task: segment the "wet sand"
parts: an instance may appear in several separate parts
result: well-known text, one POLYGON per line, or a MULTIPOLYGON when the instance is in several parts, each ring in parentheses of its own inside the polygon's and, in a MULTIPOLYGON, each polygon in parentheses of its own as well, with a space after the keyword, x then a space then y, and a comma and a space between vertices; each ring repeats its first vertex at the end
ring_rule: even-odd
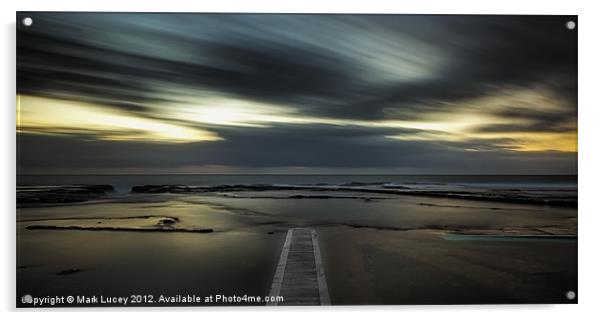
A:
POLYGON ((308 226, 318 230, 332 304, 423 304, 480 303, 574 303, 564 298, 567 290, 577 291, 577 238, 567 237, 549 241, 544 236, 576 236, 577 210, 573 208, 395 195, 387 195, 387 199, 366 200, 365 194, 349 192, 350 198, 290 198, 291 193, 270 192, 269 198, 260 192, 239 192, 227 195, 202 195, 144 194, 97 200, 76 204, 23 208, 18 211, 18 261, 17 271, 18 295, 29 294, 40 296, 86 294, 127 295, 135 294, 172 295, 184 294, 267 295, 286 232, 289 227, 308 226), (492 237, 451 239, 445 235, 497 235, 514 241, 501 241, 492 237), (76 228, 43 229, 27 228, 33 225, 76 228), (179 232, 177 230, 212 229, 209 233, 179 232), (165 226, 159 222, 167 217, 178 220, 165 226), (127 228, 157 229, 149 232, 136 232, 127 228), (541 235, 533 238, 511 237, 517 235, 541 235), (167 227, 174 232, 160 232, 167 227))

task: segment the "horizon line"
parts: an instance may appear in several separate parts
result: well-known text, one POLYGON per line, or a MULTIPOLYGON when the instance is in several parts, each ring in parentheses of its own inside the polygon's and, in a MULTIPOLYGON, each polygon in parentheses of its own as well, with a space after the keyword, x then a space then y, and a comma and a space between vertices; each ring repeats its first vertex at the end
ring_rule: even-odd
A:
POLYGON ((428 174, 369 174, 371 173, 363 174, 297 174, 259 173, 255 174, 251 173, 177 173, 141 174, 121 174, 117 173, 95 174, 21 174, 17 173, 16 176, 181 176, 259 176, 578 176, 578 173, 542 174, 501 174, 479 173, 462 174, 454 173, 428 174))

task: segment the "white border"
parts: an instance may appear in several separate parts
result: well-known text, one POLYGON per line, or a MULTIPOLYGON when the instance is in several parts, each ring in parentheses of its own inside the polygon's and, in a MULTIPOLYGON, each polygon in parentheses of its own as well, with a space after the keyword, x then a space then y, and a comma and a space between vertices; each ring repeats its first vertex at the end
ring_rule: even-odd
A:
MULTIPOLYGON (((248 319, 265 319, 271 317, 294 319, 322 316, 331 317, 334 310, 338 316, 353 319, 363 319, 367 317, 382 317, 416 319, 507 319, 511 317, 538 319, 598 318, 601 313, 597 308, 601 298, 600 275, 601 269, 598 230, 602 224, 600 204, 597 200, 602 192, 599 166, 602 162, 600 147, 602 138, 601 125, 600 96, 601 76, 600 61, 602 54, 599 41, 602 15, 597 1, 576 0, 551 1, 499 0, 495 2, 478 0, 450 0, 446 1, 424 0, 413 1, 373 0, 366 1, 334 0, 313 1, 309 0, 244 0, 192 1, 168 0, 151 2, 147 0, 114 0, 90 1, 62 0, 44 1, 22 0, 16 1, 4 0, 0 12, 3 19, 1 91, 3 99, 2 131, 2 188, 0 192, 0 202, 5 210, 2 210, 2 273, 0 304, 2 311, 14 311, 15 239, 15 79, 15 10, 80 11, 134 11, 251 12, 418 13, 457 14, 579 14, 579 48, 579 274, 579 305, 539 306, 418 306, 295 308, 278 309, 268 308, 156 308, 143 310, 150 319, 166 317, 166 312, 179 312, 177 317, 208 317, 207 313, 219 312, 218 317, 225 316, 248 319), (206 313, 201 315, 179 313, 190 310, 206 313)), ((53 319, 79 318, 79 308, 49 312, 42 316, 53 319)), ((118 311, 125 317, 129 317, 131 312, 140 309, 94 309, 97 313, 89 313, 84 316, 99 319, 106 317, 105 312, 118 311)), ((8 315, 12 317, 34 317, 36 313, 18 312, 8 315)))

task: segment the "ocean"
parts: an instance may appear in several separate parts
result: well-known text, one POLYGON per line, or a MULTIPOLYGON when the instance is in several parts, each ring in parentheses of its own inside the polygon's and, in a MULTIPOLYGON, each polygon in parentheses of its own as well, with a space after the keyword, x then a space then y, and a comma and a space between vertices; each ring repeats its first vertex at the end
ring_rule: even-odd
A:
POLYGON ((427 187, 470 188, 481 189, 485 188, 496 189, 537 189, 548 190, 559 189, 577 191, 577 175, 572 175, 18 175, 17 180, 17 186, 46 185, 93 184, 112 184, 118 193, 128 193, 132 187, 138 185, 202 185, 209 186, 235 184, 285 184, 296 185, 319 184, 341 185, 354 183, 373 184, 393 184, 411 187, 427 187))

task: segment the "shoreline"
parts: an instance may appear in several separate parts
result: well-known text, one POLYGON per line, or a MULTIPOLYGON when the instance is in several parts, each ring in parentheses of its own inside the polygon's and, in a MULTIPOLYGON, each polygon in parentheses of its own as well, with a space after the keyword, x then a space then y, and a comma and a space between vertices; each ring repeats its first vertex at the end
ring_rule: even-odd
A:
MULTIPOLYGON (((182 185, 176 184, 140 185, 132 186, 127 194, 202 194, 221 195, 218 193, 239 192, 301 191, 317 192, 322 193, 331 192, 337 195, 319 194, 310 195, 304 194, 291 194, 281 199, 330 199, 339 198, 360 199, 366 201, 387 199, 376 195, 393 195, 444 198, 477 201, 540 205, 577 208, 578 204, 577 189, 574 196, 553 196, 553 192, 573 192, 573 190, 557 189, 548 190, 507 188, 503 189, 459 190, 453 186, 447 189, 428 190, 400 185, 391 185, 387 183, 348 183, 340 184, 286 185, 282 184, 227 184, 208 186, 182 185), (363 193, 367 195, 360 196, 338 195, 347 192, 363 193), (548 195, 532 194, 538 192, 548 192, 548 195)), ((37 204, 50 204, 79 203, 91 200, 101 199, 116 193, 113 185, 84 185, 24 186, 17 186, 17 208, 33 206, 37 204)))

